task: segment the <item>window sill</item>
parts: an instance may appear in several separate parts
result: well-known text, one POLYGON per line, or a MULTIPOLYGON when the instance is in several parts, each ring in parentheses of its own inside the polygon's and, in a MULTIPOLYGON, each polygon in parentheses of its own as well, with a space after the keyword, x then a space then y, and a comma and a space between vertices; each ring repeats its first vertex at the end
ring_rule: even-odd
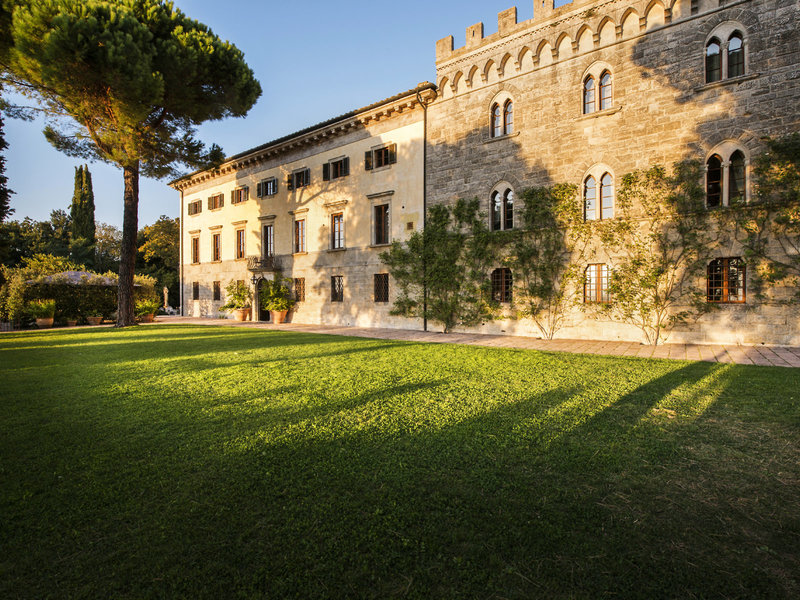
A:
POLYGON ((370 170, 370 174, 371 173, 383 172, 391 169, 394 163, 390 164, 379 167, 372 167, 374 168, 370 170))
POLYGON ((238 262, 243 262, 247 260, 246 257, 242 257, 240 258, 235 258, 234 260, 238 262))
POLYGON ((298 252, 293 252, 292 255, 295 256, 301 256, 306 255, 309 253, 306 251, 302 251, 298 252))
POLYGON ((484 140, 483 144, 487 144, 509 139, 519 136, 521 132, 517 131, 516 132, 506 135, 495 137, 490 137, 484 140))
POLYGON ((191 265, 193 265, 191 266, 202 264, 199 261, 198 262, 194 262, 188 263, 191 265))
POLYGON ((579 121, 602 117, 605 116, 614 114, 618 112, 622 109, 622 105, 618 105, 610 108, 598 111, 593 112, 588 114, 583 114, 573 120, 579 121))
POLYGON ((390 242, 389 243, 379 244, 372 244, 367 247, 371 248, 384 248, 389 247, 393 244, 390 242))
POLYGON ((209 262, 212 264, 220 264, 223 262, 220 260, 213 260, 209 262))
POLYGON ((347 250, 346 246, 342 248, 331 248, 327 250, 327 252, 332 253, 343 252, 347 250))
POLYGON ((699 93, 707 90, 748 81, 760 77, 760 73, 753 73, 751 74, 747 74, 710 83, 707 83, 692 90, 696 93, 699 93))

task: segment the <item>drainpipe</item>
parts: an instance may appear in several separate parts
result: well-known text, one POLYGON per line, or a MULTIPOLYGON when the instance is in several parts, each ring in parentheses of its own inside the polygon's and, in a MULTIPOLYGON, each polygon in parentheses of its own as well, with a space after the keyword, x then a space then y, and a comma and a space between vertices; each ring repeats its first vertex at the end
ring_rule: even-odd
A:
POLYGON ((184 283, 183 250, 184 205, 184 192, 182 188, 180 191, 180 209, 179 222, 180 226, 179 255, 179 301, 180 305, 179 314, 184 317, 184 283))
MULTIPOLYGON (((425 245, 425 232, 427 220, 427 111, 429 102, 424 101, 419 89, 416 94, 418 101, 423 108, 424 117, 423 118, 423 242, 425 245)), ((427 287, 426 268, 426 254, 427 248, 423 244, 423 331, 428 332, 427 305, 428 291, 427 287)))

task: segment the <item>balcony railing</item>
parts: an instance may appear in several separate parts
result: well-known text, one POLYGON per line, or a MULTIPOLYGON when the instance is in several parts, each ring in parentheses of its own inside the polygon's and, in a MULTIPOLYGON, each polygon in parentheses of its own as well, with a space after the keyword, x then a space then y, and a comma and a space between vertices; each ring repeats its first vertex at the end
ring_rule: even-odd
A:
POLYGON ((275 256, 269 256, 265 257, 261 256, 249 256, 247 259, 247 269, 252 272, 273 272, 280 269, 279 259, 275 256))

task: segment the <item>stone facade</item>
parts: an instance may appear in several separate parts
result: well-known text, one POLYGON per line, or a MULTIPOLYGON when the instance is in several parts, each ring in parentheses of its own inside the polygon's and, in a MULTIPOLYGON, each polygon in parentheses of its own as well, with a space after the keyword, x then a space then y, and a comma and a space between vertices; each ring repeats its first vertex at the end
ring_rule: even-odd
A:
MULTIPOLYGON (((423 115, 420 99, 426 103, 435 93, 433 84, 421 84, 418 88, 240 154, 227 161, 218 170, 195 173, 172 183, 181 193, 181 286, 183 315, 218 317, 225 300, 225 286, 232 280, 243 280, 256 292, 252 277, 273 279, 276 266, 288 279, 303 279, 304 297, 290 314, 292 322, 415 328, 420 324, 388 315, 394 295, 389 285, 389 302, 374 301, 375 274, 387 272, 378 255, 387 248, 387 240, 376 239, 376 207, 388 206, 388 241, 401 240, 422 227, 423 115), (343 301, 332 301, 332 277, 342 277, 343 301), (301 221, 304 245, 297 248, 296 229, 301 221), (214 257, 215 236, 219 236, 219 256, 214 257), (272 248, 268 248, 267 228, 271 226, 272 248), (214 299, 215 284, 220 289, 219 300, 214 299), (211 198, 221 195, 222 207, 211 198), (334 215, 342 216, 334 226, 334 215)), ((269 316, 253 310, 252 319, 268 320, 269 316)))
MULTIPOLYGON (((556 9, 550 0, 536 0, 533 20, 517 23, 516 8, 499 13, 497 33, 484 38, 482 23, 466 28, 466 46, 454 50, 452 36, 436 43, 438 98, 429 109, 428 203, 451 203, 460 198, 479 198, 488 217, 491 191, 506 186, 518 191, 527 187, 566 182, 581 186, 588 174, 609 172, 615 178, 637 169, 689 159, 704 161, 719 153, 727 167, 732 153, 739 149, 745 156, 748 198, 750 193, 750 158, 763 150, 762 136, 777 137, 800 130, 800 45, 797 30, 800 8, 795 0, 747 0, 724 2, 705 0, 576 1, 556 9), (720 40, 724 57, 730 34, 740 31, 744 47, 744 72, 728 77, 724 70, 720 81, 706 83, 706 46, 713 37, 720 40), (603 72, 612 74, 612 101, 610 107, 584 115, 583 84, 589 74, 598 82, 603 72), (513 101, 513 134, 492 137, 490 114, 495 104, 502 105, 509 99, 513 101)), ((745 305, 727 305, 672 333, 671 341, 796 344, 800 341, 800 321, 797 308, 749 299, 745 305)), ((576 309, 557 337, 640 340, 640 331, 632 326, 592 319, 576 309)), ((524 320, 500 320, 481 327, 480 331, 537 335, 537 329, 524 320)), ((720 256, 735 256, 742 251, 733 245, 720 256)))

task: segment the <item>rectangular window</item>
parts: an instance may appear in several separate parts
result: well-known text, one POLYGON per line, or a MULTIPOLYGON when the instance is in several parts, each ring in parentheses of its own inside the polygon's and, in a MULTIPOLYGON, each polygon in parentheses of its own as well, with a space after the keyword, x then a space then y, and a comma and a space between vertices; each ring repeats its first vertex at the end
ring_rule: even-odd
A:
POLYGON ((214 281, 213 284, 213 301, 220 301, 221 299, 221 282, 219 281, 214 281))
POLYGON ((298 170, 288 175, 287 183, 289 191, 290 190, 301 188, 310 185, 310 170, 306 168, 304 169, 298 170))
POLYGON ((199 282, 193 282, 192 285, 192 300, 199 300, 199 282))
POLYGON ((331 302, 343 302, 343 276, 331 276, 331 302))
POLYGON ((212 261, 217 262, 221 260, 221 236, 218 232, 212 235, 212 261))
POLYGON ((585 272, 584 297, 584 303, 606 303, 610 302, 610 294, 608 289, 609 275, 608 265, 602 264, 593 264, 588 266, 585 272))
POLYGON ((306 242, 305 219, 300 219, 295 221, 294 234, 294 252, 299 253, 306 252, 306 242))
POLYGON ((237 229, 236 232, 235 239, 236 243, 235 248, 235 259, 241 259, 245 258, 245 229, 237 229))
POLYGON ((236 204, 244 202, 248 200, 249 196, 249 188, 246 186, 240 186, 231 191, 231 203, 236 204))
POLYGON ((331 216, 331 249, 344 249, 344 234, 343 213, 338 213, 331 216))
POLYGON ((263 258, 274 256, 274 226, 271 224, 263 226, 262 251, 263 258))
POLYGON ((188 215, 195 215, 201 213, 202 209, 202 204, 201 200, 197 200, 188 204, 188 215))
POLYGON ((513 280, 511 270, 507 268, 498 268, 493 271, 491 275, 491 279, 492 297, 494 301, 502 303, 510 303, 512 300, 513 280))
POLYGON ((294 278, 294 296, 296 302, 301 302, 305 301, 305 278, 294 278))
POLYGON ((374 274, 374 302, 379 303, 385 303, 389 301, 389 275, 386 273, 381 273, 377 274, 374 274))
POLYGON ((224 204, 224 196, 221 192, 213 195, 208 198, 208 210, 214 210, 222 208, 224 204))
POLYGON ((397 157, 396 144, 390 144, 383 147, 372 149, 365 152, 365 170, 373 170, 393 164, 397 163, 397 157))
POLYGON ((389 244, 390 240, 389 231, 389 204, 381 204, 373 207, 373 241, 374 245, 382 245, 389 244))
POLYGON ((344 177, 349 175, 349 157, 345 157, 323 164, 323 180, 326 181, 332 180, 344 177))
POLYGON ((744 303, 746 299, 745 293, 746 281, 746 266, 743 260, 738 257, 716 259, 709 264, 707 272, 707 301, 711 303, 744 303))
POLYGON ((200 260, 199 237, 191 237, 191 260, 192 264, 199 264, 200 260))
POLYGON ((257 198, 272 196, 277 194, 278 186, 277 179, 273 177, 263 180, 257 184, 257 198))

